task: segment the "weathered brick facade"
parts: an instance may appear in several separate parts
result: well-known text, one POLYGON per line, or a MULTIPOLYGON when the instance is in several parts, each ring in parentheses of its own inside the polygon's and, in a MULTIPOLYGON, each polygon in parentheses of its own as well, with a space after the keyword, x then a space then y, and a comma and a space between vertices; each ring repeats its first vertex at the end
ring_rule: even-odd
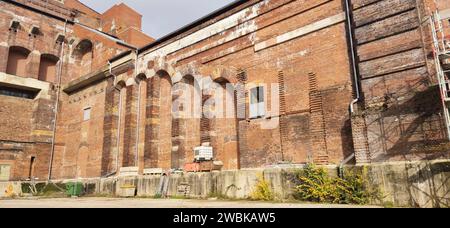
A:
MULTIPOLYGON (((96 154, 94 160, 89 159, 94 156, 89 151, 101 151, 102 145, 95 144, 98 138, 103 138, 103 126, 104 112, 92 112, 91 120, 101 125, 92 125, 82 121, 83 109, 78 110, 78 105, 91 105, 88 103, 71 105, 86 98, 98 107, 104 106, 104 97, 107 86, 101 83, 88 89, 75 101, 62 92, 58 96, 58 83, 60 79, 62 85, 98 70, 106 64, 108 59, 130 48, 153 40, 138 30, 141 35, 128 39, 103 28, 103 31, 113 34, 98 32, 103 21, 111 20, 111 16, 99 14, 77 1, 44 1, 34 0, 32 1, 0 1, 0 27, 3 32, 0 35, 0 84, 3 92, 0 96, 0 117, 1 121, 0 146, 0 165, 8 166, 10 179, 15 180, 23 180, 34 177, 44 180, 48 178, 51 158, 54 168, 65 170, 58 173, 58 177, 73 177, 77 166, 79 176, 100 175, 101 153, 96 154), (55 112, 57 99, 59 99, 59 113, 71 112, 71 115, 58 115, 56 134, 65 141, 53 142, 55 112), (125 40, 121 42, 111 35, 115 35, 125 40), (26 98, 22 97, 23 93, 32 95, 26 98), (78 150, 70 151, 71 146, 78 150), (94 132, 94 137, 87 132, 94 132), (33 28, 38 31, 33 33, 33 28), (13 92, 17 96, 11 96, 13 92)), ((136 17, 135 21, 140 21, 142 17, 124 5, 116 5, 113 10, 119 13, 121 9, 126 9, 125 14, 136 17)), ((140 28, 133 24, 135 30, 140 28)), ((125 25, 121 28, 126 29, 125 25)))
MULTIPOLYGON (((38 79, 40 52, 59 56, 64 47, 60 97, 56 82, 40 82, 39 86, 48 86, 47 93, 31 100, 26 100, 1 96, 0 164, 13 164, 11 179, 27 179, 30 156, 38 155, 33 175, 45 179, 51 162, 53 179, 83 178, 116 175, 121 167, 139 167, 140 172, 148 168, 179 169, 194 159, 193 149, 203 143, 213 146, 215 160, 223 162, 223 170, 255 168, 284 164, 339 164, 354 153, 358 163, 366 163, 405 160, 449 158, 449 146, 441 113, 442 108, 434 74, 429 17, 433 11, 448 9, 450 4, 443 1, 413 0, 351 0, 347 19, 346 0, 251 0, 237 2, 191 25, 151 43, 144 34, 134 35, 134 29, 113 30, 108 24, 126 14, 128 18, 120 23, 121 27, 140 27, 140 15, 123 5, 116 6, 101 15, 74 1, 67 1, 55 15, 65 18, 77 17, 85 25, 67 24, 66 45, 55 43, 53 39, 33 38, 19 31, 0 36, 0 70, 7 73, 9 47, 18 45, 30 50, 30 57, 26 59, 26 78, 38 79), (264 115, 254 115, 253 90, 263 88, 264 115), (55 99, 59 99, 55 147, 51 150, 55 99), (121 38, 121 42, 93 31, 100 28, 98 20, 103 21, 101 30, 121 38), (360 98, 349 111, 349 107, 357 96, 356 88, 360 89, 360 98), (137 45, 149 44, 139 49, 134 49, 125 43, 137 45), (69 11, 75 6, 84 13, 69 11), (354 65, 351 57, 354 50, 356 57, 354 65), (230 82, 237 88, 230 91, 230 82), (213 113, 217 115, 212 118, 206 118, 213 113), (352 51, 351 40, 356 45, 352 51)), ((33 19, 40 22, 41 33, 54 37, 63 32, 65 22, 6 1, 1 1, 0 27, 8 29, 13 13, 30 19, 21 23, 28 25, 33 19)), ((16 54, 19 60, 24 52, 16 54)))

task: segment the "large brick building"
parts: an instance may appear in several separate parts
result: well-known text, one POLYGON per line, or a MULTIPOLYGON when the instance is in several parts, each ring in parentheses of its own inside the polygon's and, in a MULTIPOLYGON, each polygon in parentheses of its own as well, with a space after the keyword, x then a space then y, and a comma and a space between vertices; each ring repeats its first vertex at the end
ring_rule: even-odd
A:
POLYGON ((19 180, 34 177, 59 179, 115 176, 122 167, 138 167, 141 174, 146 168, 179 169, 194 160, 194 148, 204 144, 213 147, 214 160, 223 162, 223 170, 242 169, 305 163, 336 164, 355 157, 356 163, 370 163, 406 160, 431 160, 449 157, 448 126, 436 74, 432 32, 433 13, 437 10, 441 13, 444 27, 448 27, 450 1, 412 0, 260 0, 238 1, 155 41, 141 32, 141 15, 123 4, 114 6, 102 15, 76 1, 18 1, 1 0, 0 26, 4 32, 0 36, 0 163, 4 179, 19 180))

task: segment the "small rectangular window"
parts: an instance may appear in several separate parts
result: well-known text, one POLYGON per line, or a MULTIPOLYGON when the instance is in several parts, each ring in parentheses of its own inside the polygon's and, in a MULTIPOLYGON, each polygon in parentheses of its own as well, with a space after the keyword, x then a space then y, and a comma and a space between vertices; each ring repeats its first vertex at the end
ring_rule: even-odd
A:
POLYGON ((258 87, 252 88, 250 91, 250 118, 257 118, 265 116, 265 98, 264 89, 263 85, 258 87))
POLYGON ((91 108, 89 107, 90 108, 85 108, 83 114, 83 121, 85 121, 90 120, 91 116, 91 108))
POLYGON ((29 90, 16 88, 4 86, 0 86, 0 95, 15 97, 29 99, 33 99, 37 96, 38 92, 39 91, 35 91, 29 90))

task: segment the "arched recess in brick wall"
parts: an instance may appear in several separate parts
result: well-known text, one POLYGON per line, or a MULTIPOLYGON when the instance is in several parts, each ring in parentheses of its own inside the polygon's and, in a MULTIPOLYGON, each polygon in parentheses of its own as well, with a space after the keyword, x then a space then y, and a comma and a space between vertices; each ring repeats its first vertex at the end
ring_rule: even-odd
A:
POLYGON ((117 164, 116 160, 118 157, 120 145, 120 133, 119 114, 121 114, 119 109, 121 94, 121 90, 126 86, 124 81, 120 81, 114 85, 115 81, 113 77, 112 77, 107 80, 108 85, 105 96, 105 111, 103 131, 104 131, 103 140, 102 165, 102 176, 108 176, 113 174, 116 172, 117 164))
POLYGON ((38 79, 42 81, 45 81, 54 83, 56 82, 57 68, 57 64, 59 60, 60 59, 56 56, 51 54, 42 54, 40 59, 39 74, 38 79))
POLYGON ((175 125, 173 126, 178 128, 178 135, 174 135, 174 139, 173 143, 175 147, 178 147, 178 153, 174 157, 179 158, 175 162, 174 166, 178 168, 183 168, 186 163, 194 162, 194 148, 201 145, 200 122, 202 111, 202 104, 201 100, 202 94, 200 83, 196 78, 191 75, 185 75, 174 87, 174 97, 175 101, 174 106, 174 111, 177 112, 174 118, 178 118, 174 121, 175 125))
POLYGON ((211 121, 211 129, 213 133, 211 136, 211 143, 214 149, 215 159, 223 162, 223 169, 228 170, 239 169, 239 160, 238 137, 236 106, 236 98, 235 87, 226 79, 221 77, 214 80, 214 90, 212 93, 212 99, 214 99, 214 108, 215 116, 211 121))
POLYGON ((72 56, 75 60, 76 64, 78 67, 77 75, 73 76, 78 77, 83 76, 89 74, 92 70, 92 62, 94 57, 93 52, 93 44, 90 40, 86 39, 83 39, 76 45, 73 51, 72 56))
POLYGON ((116 125, 114 130, 115 138, 115 143, 112 155, 114 162, 115 172, 119 172, 119 168, 123 166, 123 157, 125 147, 124 145, 125 137, 124 132, 125 125, 126 105, 127 91, 128 89, 125 81, 121 80, 115 86, 115 93, 114 95, 117 99, 116 105, 114 109, 117 110, 117 120, 116 125))
POLYGON ((6 73, 9 74, 23 77, 27 77, 28 73, 27 68, 28 70, 28 61, 31 51, 23 47, 17 46, 13 46, 9 48, 7 67, 6 73))
POLYGON ((161 70, 156 73, 156 75, 147 81, 146 117, 145 136, 145 141, 144 164, 145 168, 160 168, 167 169, 172 168, 172 136, 174 132, 172 132, 172 82, 169 74, 165 70, 161 70))
POLYGON ((128 146, 124 150, 128 157, 123 159, 127 161, 127 166, 132 166, 143 167, 143 152, 138 144, 142 141, 140 139, 144 137, 145 133, 141 133, 141 128, 143 121, 145 124, 145 120, 141 121, 144 114, 145 116, 145 108, 142 108, 145 101, 146 93, 146 89, 147 79, 146 75, 142 73, 136 76, 135 80, 136 84, 128 88, 127 93, 127 101, 126 112, 125 116, 126 120, 125 130, 126 140, 125 142, 128 146))

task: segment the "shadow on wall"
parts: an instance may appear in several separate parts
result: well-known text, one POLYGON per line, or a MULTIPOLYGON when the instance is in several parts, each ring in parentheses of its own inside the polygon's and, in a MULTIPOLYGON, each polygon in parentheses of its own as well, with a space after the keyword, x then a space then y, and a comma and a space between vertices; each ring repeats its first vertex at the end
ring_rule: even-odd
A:
MULTIPOLYGON (((342 141, 341 146, 342 144, 343 158, 345 159, 352 155, 353 152, 354 154, 354 148, 352 135, 352 131, 351 120, 349 119, 345 121, 344 125, 341 129, 341 139, 342 141)), ((356 159, 354 158, 348 163, 351 164, 356 164, 356 159)))
POLYGON ((436 163, 428 164, 428 163, 418 167, 414 167, 406 163, 406 170, 409 174, 411 170, 413 175, 408 175, 408 192, 410 196, 411 200, 411 205, 418 207, 422 205, 431 205, 435 208, 442 208, 440 207, 449 208, 450 206, 450 189, 448 189, 450 182, 450 176, 448 175, 450 172, 450 163, 436 163), (418 202, 416 195, 426 195, 420 198, 425 202, 418 202), (420 186, 427 186, 428 190, 420 186))
POLYGON ((436 85, 420 92, 410 91, 415 89, 412 86, 406 93, 415 94, 411 97, 404 100, 400 94, 393 96, 386 95, 383 106, 378 110, 367 110, 366 118, 367 122, 369 145, 372 156, 372 161, 377 162, 393 160, 430 160, 448 157, 450 146, 446 137, 444 122, 441 112, 442 108, 439 90, 436 85))

